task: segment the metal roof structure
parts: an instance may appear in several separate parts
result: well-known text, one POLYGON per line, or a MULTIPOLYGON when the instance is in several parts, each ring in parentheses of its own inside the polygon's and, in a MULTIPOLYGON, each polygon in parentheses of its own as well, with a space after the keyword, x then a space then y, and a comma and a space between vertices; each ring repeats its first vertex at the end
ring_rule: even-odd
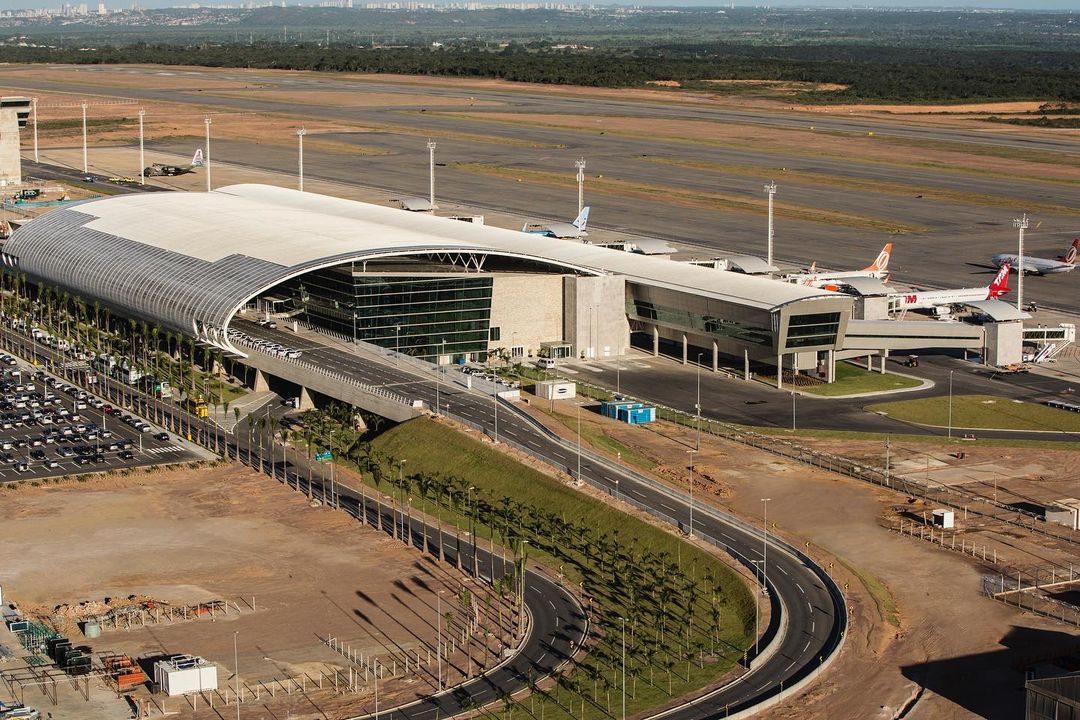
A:
POLYGON ((976 309, 988 316, 995 322, 1013 321, 1018 320, 1028 319, 1032 316, 1019 310, 1013 305, 998 299, 989 299, 987 300, 967 302, 962 304, 976 309))
POLYGON ((835 293, 631 253, 348 200, 263 185, 244 184, 224 187, 209 193, 147 193, 100 198, 53 211, 18 229, 4 247, 5 256, 22 271, 168 328, 178 330, 233 351, 224 331, 233 315, 251 299, 285 281, 312 270, 378 258, 410 256, 500 256, 542 263, 560 271, 590 275, 621 274, 630 282, 663 287, 766 310, 801 301, 836 297, 835 293))
POLYGON ((779 271, 777 267, 769 264, 764 260, 758 257, 751 255, 739 255, 735 256, 730 256, 725 258, 729 264, 737 268, 743 273, 753 275, 761 275, 779 271))

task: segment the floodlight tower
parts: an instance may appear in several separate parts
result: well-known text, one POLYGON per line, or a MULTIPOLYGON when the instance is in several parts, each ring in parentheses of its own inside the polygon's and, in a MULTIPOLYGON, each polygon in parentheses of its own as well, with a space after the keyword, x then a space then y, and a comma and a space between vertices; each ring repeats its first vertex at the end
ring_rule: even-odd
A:
POLYGON ((138 112, 139 124, 139 176, 141 185, 145 185, 145 170, 144 145, 144 122, 145 110, 141 108, 138 112))
POLYGON ((206 149, 204 161, 204 165, 206 170, 206 191, 210 192, 212 188, 211 181, 211 164, 210 141, 210 127, 212 123, 211 117, 207 116, 204 118, 205 128, 205 139, 206 149))
POLYGON ((86 118, 88 104, 85 101, 81 103, 82 117, 82 129, 83 151, 83 173, 88 173, 87 137, 87 116, 86 118))
POLYGON ((777 187, 775 181, 771 181, 764 185, 764 190, 768 196, 768 218, 767 241, 767 264, 771 267, 773 263, 774 224, 773 219, 774 197, 777 187))
POLYGON ((1022 311, 1023 305, 1023 271, 1024 249, 1024 237, 1025 231, 1029 226, 1029 221, 1026 213, 1020 218, 1013 219, 1013 226, 1018 229, 1018 236, 1017 279, 1017 307, 1018 311, 1022 311))
POLYGON ((433 212, 435 208, 435 156, 436 142, 430 139, 427 142, 427 147, 429 151, 429 202, 433 212))
POLYGON ((32 98, 33 122, 34 161, 39 163, 38 140, 38 130, 37 113, 38 97, 32 98))
POLYGON ((299 187, 299 191, 304 192, 304 176, 303 153, 303 140, 307 130, 302 126, 295 131, 298 138, 299 148, 298 171, 299 187))
POLYGON ((583 196, 584 170, 586 166, 586 160, 582 157, 574 163, 577 169, 576 179, 578 186, 578 215, 582 212, 584 205, 583 196))

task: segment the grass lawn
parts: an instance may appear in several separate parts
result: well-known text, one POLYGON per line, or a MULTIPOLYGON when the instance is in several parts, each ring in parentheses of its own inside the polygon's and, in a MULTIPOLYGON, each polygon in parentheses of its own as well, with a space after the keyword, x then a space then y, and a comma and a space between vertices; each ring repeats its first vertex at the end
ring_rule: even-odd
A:
MULTIPOLYGON (((603 432, 602 428, 597 428, 584 422, 581 426, 581 435, 583 440, 617 457, 621 456, 621 461, 644 471, 653 471, 656 467, 656 463, 641 453, 615 439, 610 437, 603 432)), ((575 433, 578 426, 576 416, 556 412, 552 415, 563 425, 575 433)))
MULTIPOLYGON (((1037 404, 984 395, 953 396, 952 407, 952 427, 957 428, 974 428, 1072 432, 1080 432, 1080 414, 1056 409, 1037 404)), ((883 413, 900 420, 934 426, 947 426, 949 422, 949 400, 946 396, 875 404, 866 407, 867 411, 883 413)))
POLYGON ((849 362, 838 362, 836 366, 836 380, 832 383, 799 388, 799 392, 823 396, 836 396, 872 392, 878 392, 916 387, 921 384, 918 379, 889 373, 882 374, 861 368, 849 362))
MULTIPOLYGON (((580 493, 471 437, 423 417, 395 426, 372 441, 371 449, 384 467, 381 489, 389 493, 403 459, 413 507, 423 507, 434 516, 437 502, 443 523, 469 527, 464 488, 474 486, 471 496, 479 508, 476 534, 485 545, 494 533, 501 544, 514 544, 526 538, 529 559, 549 565, 583 590, 599 610, 599 638, 588 655, 553 686, 518 702, 519 717, 526 717, 525 708, 540 702, 544 716, 556 720, 596 720, 618 716, 621 690, 618 673, 622 634, 620 617, 626 617, 627 713, 637 713, 708 685, 731 669, 752 641, 755 601, 743 581, 720 560, 671 534, 580 493), (444 489, 448 476, 454 490, 449 503, 444 489), (434 488, 421 489, 421 481, 435 479, 434 488)), ((510 718, 514 708, 499 708, 488 715, 510 718)), ((364 473, 365 484, 375 483, 371 473, 364 473)))

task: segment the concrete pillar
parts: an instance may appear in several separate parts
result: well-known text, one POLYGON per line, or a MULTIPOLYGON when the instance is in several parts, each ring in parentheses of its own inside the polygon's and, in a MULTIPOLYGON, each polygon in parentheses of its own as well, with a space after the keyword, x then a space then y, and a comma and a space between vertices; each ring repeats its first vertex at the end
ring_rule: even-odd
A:
POLYGON ((251 386, 253 392, 265 392, 269 391, 269 385, 263 372, 258 369, 254 369, 254 377, 251 386))
POLYGON ((885 368, 886 360, 888 356, 888 350, 883 350, 881 355, 880 366, 880 374, 885 374, 886 370, 885 368))
POLYGON ((718 372, 718 343, 714 340, 712 343, 712 372, 718 372))
POLYGON ((827 351, 828 353, 826 375, 827 383, 831 383, 836 381, 836 367, 835 350, 831 349, 827 351))
POLYGON ((779 354, 777 357, 777 361, 776 365, 777 371, 777 377, 776 386, 779 390, 783 388, 782 379, 782 372, 783 368, 782 364, 783 360, 783 355, 779 354))
POLYGON ((688 339, 685 333, 682 336, 682 364, 686 365, 688 362, 688 339))
POLYGON ((305 387, 300 387, 298 409, 302 411, 314 409, 314 403, 308 391, 305 387))
POLYGON ((748 350, 744 349, 744 381, 748 382, 751 380, 750 363, 748 354, 748 350))
POLYGON ((653 342, 652 344, 653 348, 652 353, 654 357, 659 355, 659 327, 654 325, 652 329, 653 331, 653 342))

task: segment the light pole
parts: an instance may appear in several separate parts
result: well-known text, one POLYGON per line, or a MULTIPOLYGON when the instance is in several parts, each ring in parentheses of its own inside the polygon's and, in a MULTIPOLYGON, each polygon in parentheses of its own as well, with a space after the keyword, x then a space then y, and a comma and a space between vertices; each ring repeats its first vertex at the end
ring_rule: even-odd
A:
POLYGON ((210 140, 210 127, 213 120, 207 115, 204 119, 205 127, 205 139, 206 149, 204 161, 204 165, 206 172, 206 186, 207 192, 210 192, 212 187, 211 182, 211 163, 210 140))
MULTIPOLYGON (((395 351, 398 356, 400 356, 400 324, 396 324, 394 327, 395 331, 395 351)), ((395 360, 400 360, 400 357, 396 357, 395 360)))
POLYGON ((299 153, 298 158, 298 187, 300 192, 304 192, 304 176, 303 153, 303 139, 306 134, 306 129, 302 126, 295 131, 298 138, 298 149, 299 153))
POLYGON ((139 121, 139 170, 140 184, 145 186, 145 170, 144 145, 144 123, 145 109, 140 109, 138 113, 139 121))
POLYGON ((693 491, 694 487, 693 468, 694 467, 693 462, 694 450, 688 450, 690 457, 688 469, 689 471, 689 537, 693 538, 693 516, 694 508, 693 491))
POLYGON ((81 103, 82 119, 82 134, 83 156, 83 172, 88 174, 87 131, 87 109, 88 105, 85 101, 81 103))
POLYGON ((626 676, 625 672, 626 668, 626 618, 621 616, 622 624, 622 654, 621 663, 622 667, 621 672, 622 677, 621 680, 621 712, 622 720, 626 719, 626 676))
POLYGON ((442 619, 441 604, 441 597, 444 591, 440 589, 437 593, 437 626, 438 640, 437 644, 438 672, 438 688, 441 693, 443 688, 442 667, 442 632, 441 623, 442 619))
POLYGON ((582 482, 581 473, 581 407, 579 403, 577 406, 577 474, 576 481, 579 486, 582 482))
POLYGON ((704 353, 697 353, 697 376, 696 378, 697 392, 695 407, 696 413, 696 438, 695 449, 700 452, 700 432, 701 410, 701 388, 700 377, 701 359, 704 353))
POLYGON ((761 498, 764 506, 764 524, 763 547, 762 573, 763 575, 763 588, 767 589, 767 558, 768 536, 767 504, 772 498, 761 498))
MULTIPOLYGON (((399 482, 398 484, 404 500, 405 492, 403 477, 403 469, 404 465, 407 461, 407 459, 401 459, 399 462, 399 482)), ((405 536, 405 524, 404 511, 402 511, 401 524, 402 530, 401 534, 405 536)), ((411 543, 411 537, 406 537, 406 543, 407 545, 411 543)), ((396 524, 398 519, 395 515, 394 523, 395 521, 395 534, 397 533, 396 524)))
POLYGON ((33 124, 33 137, 34 159, 35 162, 39 162, 38 139, 38 120, 37 113, 38 97, 32 98, 33 124))
POLYGON ((890 479, 890 453, 891 445, 889 436, 887 435, 884 445, 885 449, 885 475, 886 487, 891 486, 890 479))
POLYGON ((771 267, 773 263, 774 224, 773 217, 774 197, 777 187, 774 181, 770 181, 768 184, 764 185, 764 190, 768 195, 768 218, 767 241, 767 264, 771 267))
POLYGON ((795 432, 796 430, 796 399, 797 393, 794 391, 791 392, 792 402, 792 431, 795 432))
POLYGON ((1025 231, 1029 226, 1029 221, 1026 213, 1020 218, 1013 219, 1013 226, 1018 229, 1018 235, 1017 280, 1017 310, 1022 312, 1023 306, 1023 283, 1024 237, 1025 231))
POLYGON ((582 212, 584 206, 583 197, 584 170, 586 165, 586 160, 582 157, 574 163, 577 169, 576 179, 578 186, 578 214, 582 212))
MULTIPOLYGON (((754 645, 755 651, 755 659, 759 652, 760 632, 760 599, 761 593, 755 593, 755 641, 754 645)), ((763 561, 759 560, 753 560, 750 562, 756 566, 763 566, 763 561)))
MULTIPOLYGON (((440 416, 440 393, 441 371, 441 355, 436 355, 436 362, 435 370, 436 374, 436 403, 435 412, 436 416, 440 416)), ((445 350, 445 339, 441 339, 441 348, 445 350)))
POLYGON ((435 205, 435 156, 436 142, 429 139, 427 142, 427 147, 429 151, 429 202, 434 213, 435 205))
POLYGON ((473 576, 475 578, 479 577, 478 570, 477 543, 475 533, 475 505, 472 498, 472 493, 476 488, 470 485, 467 489, 467 494, 470 511, 470 536, 473 547, 472 554, 473 576))
POLYGON ((238 665, 238 655, 237 644, 239 631, 234 631, 234 666, 235 688, 236 716, 237 720, 240 720, 240 694, 239 687, 240 679, 238 665))
POLYGON ((952 431, 953 398, 953 376, 954 370, 949 370, 949 394, 948 417, 948 439, 951 439, 952 431))

